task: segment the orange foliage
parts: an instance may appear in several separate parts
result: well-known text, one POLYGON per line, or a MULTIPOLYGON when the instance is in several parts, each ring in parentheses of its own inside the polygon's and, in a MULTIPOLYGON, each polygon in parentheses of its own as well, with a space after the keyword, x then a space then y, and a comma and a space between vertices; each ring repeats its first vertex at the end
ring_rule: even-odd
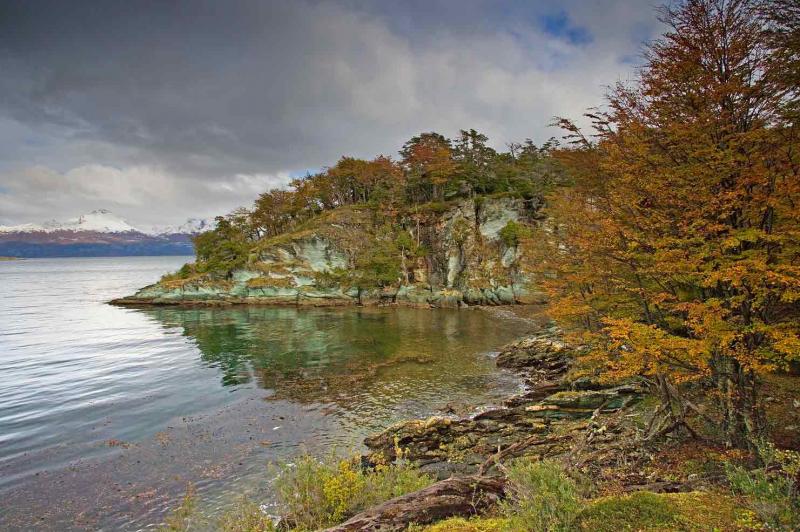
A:
POLYGON ((594 343, 592 357, 614 375, 668 375, 679 381, 712 376, 724 390, 731 416, 726 427, 741 431, 747 420, 732 418, 756 407, 750 399, 759 373, 800 361, 800 163, 797 125, 785 111, 794 104, 778 62, 769 60, 773 54, 761 2, 745 0, 691 0, 661 14, 670 31, 647 48, 647 63, 634 85, 619 85, 609 94, 607 111, 587 115, 595 122, 595 137, 590 141, 569 121, 561 120, 573 145, 555 154, 570 171, 575 184, 552 195, 549 210, 554 220, 545 237, 558 249, 538 258, 554 303, 553 316, 583 326, 582 338, 594 343))

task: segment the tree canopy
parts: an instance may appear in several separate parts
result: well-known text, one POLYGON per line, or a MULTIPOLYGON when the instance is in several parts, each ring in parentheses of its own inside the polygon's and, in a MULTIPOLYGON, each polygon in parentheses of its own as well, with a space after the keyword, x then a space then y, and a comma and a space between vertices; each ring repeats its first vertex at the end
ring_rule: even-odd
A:
POLYGON ((552 223, 548 237, 556 253, 539 254, 541 271, 548 271, 553 314, 580 327, 580 335, 594 346, 590 359, 612 376, 646 375, 660 381, 670 413, 665 431, 683 423, 682 404, 673 411, 677 383, 696 379, 713 383, 721 414, 719 421, 729 444, 747 447, 761 426, 757 393, 759 374, 800 361, 800 168, 796 117, 797 1, 769 3, 752 0, 688 0, 660 12, 668 31, 646 49, 646 62, 635 82, 611 89, 604 109, 587 115, 594 123, 593 136, 587 136, 569 120, 559 120, 571 144, 554 155, 568 169, 573 186, 561 188, 548 199, 552 223))

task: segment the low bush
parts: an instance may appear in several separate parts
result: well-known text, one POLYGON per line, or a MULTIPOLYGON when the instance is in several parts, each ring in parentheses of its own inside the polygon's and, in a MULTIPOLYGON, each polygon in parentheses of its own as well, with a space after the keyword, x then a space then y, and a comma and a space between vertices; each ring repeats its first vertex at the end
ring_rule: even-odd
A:
POLYGON ((500 230, 499 235, 507 247, 514 247, 518 245, 520 241, 531 236, 532 232, 530 228, 522 223, 511 220, 500 230))
POLYGON ((764 466, 751 471, 737 464, 726 464, 725 472, 731 489, 734 494, 744 497, 751 510, 769 527, 780 530, 800 530, 800 495, 797 479, 800 474, 800 454, 792 451, 779 450, 770 442, 765 440, 758 443, 758 456, 764 466))
POLYGON ((358 456, 348 459, 338 459, 332 456, 321 461, 309 455, 303 455, 293 464, 287 464, 280 467, 275 483, 275 489, 280 513, 286 516, 290 525, 299 530, 316 530, 336 524, 359 512, 389 499, 424 488, 432 483, 433 479, 405 465, 379 466, 374 470, 362 469, 358 456))
POLYGON ((560 464, 550 461, 533 462, 527 459, 519 459, 510 463, 506 468, 511 490, 511 501, 504 504, 503 511, 509 518, 508 526, 510 530, 544 531, 553 532, 572 530, 572 524, 582 507, 582 500, 576 482, 568 476, 560 464))

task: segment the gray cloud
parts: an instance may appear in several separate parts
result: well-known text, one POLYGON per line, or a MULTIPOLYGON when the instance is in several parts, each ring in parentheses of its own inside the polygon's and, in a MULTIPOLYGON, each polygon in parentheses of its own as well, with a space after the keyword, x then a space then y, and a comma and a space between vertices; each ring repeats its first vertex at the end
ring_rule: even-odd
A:
POLYGON ((237 1, 233 2, 50 2, 11 0, 0 6, 0 195, 0 223, 36 221, 44 217, 75 215, 88 208, 107 207, 139 224, 175 222, 188 216, 209 216, 249 202, 262 189, 287 183, 289 174, 332 163, 343 153, 367 157, 381 153, 392 154, 412 134, 429 129, 453 135, 459 128, 475 127, 487 133, 496 145, 529 137, 541 142, 558 133, 545 127, 553 115, 579 116, 583 109, 599 102, 605 86, 631 75, 630 59, 641 40, 657 30, 652 7, 636 0, 570 1, 566 3, 430 1, 390 2, 237 1), (577 42, 568 30, 577 29, 589 38, 577 42))

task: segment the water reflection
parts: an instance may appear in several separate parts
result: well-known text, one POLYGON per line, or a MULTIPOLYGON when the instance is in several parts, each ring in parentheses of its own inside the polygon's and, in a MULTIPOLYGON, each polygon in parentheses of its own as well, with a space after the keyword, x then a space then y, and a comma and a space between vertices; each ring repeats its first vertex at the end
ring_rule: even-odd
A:
POLYGON ((232 387, 254 385, 274 392, 273 397, 301 402, 334 402, 341 405, 368 394, 374 402, 378 393, 380 402, 396 402, 401 395, 438 387, 439 395, 449 387, 490 385, 495 379, 493 364, 489 356, 476 357, 475 353, 490 350, 520 333, 520 324, 490 319, 481 311, 423 311, 415 309, 311 309, 251 307, 224 309, 157 308, 141 311, 168 329, 177 328, 195 343, 205 364, 219 369, 222 385, 232 387))
POLYGON ((221 504, 243 491, 265 501, 264 463, 289 460, 304 448, 320 453, 357 446, 365 436, 400 420, 431 415, 449 403, 464 408, 497 401, 520 384, 515 377, 498 373, 488 352, 526 332, 530 326, 518 320, 501 320, 481 311, 440 311, 405 309, 312 309, 249 307, 218 309, 155 308, 147 310, 111 307, 104 302, 125 295, 178 267, 187 259, 170 257, 37 260, 0 264, 0 464, 0 530, 139 529, 159 521, 165 509, 176 504, 189 481, 196 486, 203 500, 221 504))

